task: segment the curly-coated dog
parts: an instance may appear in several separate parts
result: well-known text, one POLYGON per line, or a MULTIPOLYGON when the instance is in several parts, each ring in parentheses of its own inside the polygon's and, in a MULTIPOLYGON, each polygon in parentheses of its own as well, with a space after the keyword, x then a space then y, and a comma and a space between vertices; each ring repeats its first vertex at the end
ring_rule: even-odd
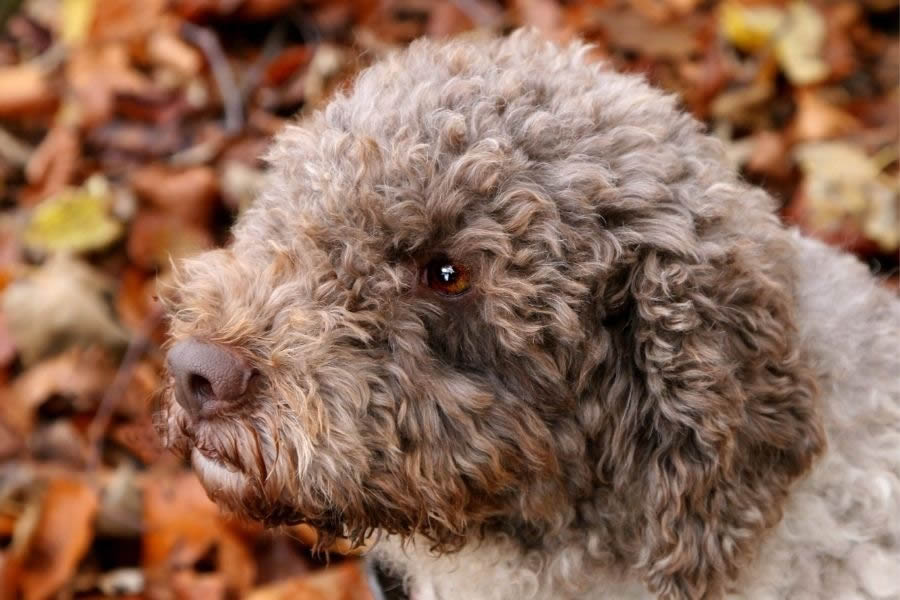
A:
POLYGON ((174 342, 158 422, 168 445, 188 457, 211 497, 229 510, 274 524, 306 522, 318 528, 323 545, 338 536, 374 542, 373 557, 400 578, 413 599, 639 598, 847 599, 900 597, 900 301, 854 259, 782 227, 765 192, 743 183, 723 158, 723 148, 669 98, 633 77, 590 64, 580 43, 561 48, 520 31, 501 41, 418 42, 365 71, 350 90, 300 125, 287 127, 267 154, 272 169, 264 192, 236 224, 232 245, 182 262, 166 299, 174 342))

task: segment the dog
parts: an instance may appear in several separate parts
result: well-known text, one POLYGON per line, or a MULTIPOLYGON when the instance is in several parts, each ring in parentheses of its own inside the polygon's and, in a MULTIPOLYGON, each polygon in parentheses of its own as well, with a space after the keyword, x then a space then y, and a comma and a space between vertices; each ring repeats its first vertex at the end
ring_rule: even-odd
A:
POLYGON ((235 225, 232 244, 182 261, 163 297, 173 337, 157 423, 167 446, 189 459, 210 496, 227 510, 275 525, 305 522, 317 528, 322 547, 339 537, 372 546, 369 555, 415 600, 495 600, 603 598, 718 599, 900 598, 900 301, 855 259, 782 226, 767 193, 742 181, 724 158, 724 149, 669 97, 637 78, 587 61, 585 44, 557 46, 526 30, 499 40, 420 41, 365 70, 352 87, 304 122, 286 127, 270 147, 266 188, 235 225))

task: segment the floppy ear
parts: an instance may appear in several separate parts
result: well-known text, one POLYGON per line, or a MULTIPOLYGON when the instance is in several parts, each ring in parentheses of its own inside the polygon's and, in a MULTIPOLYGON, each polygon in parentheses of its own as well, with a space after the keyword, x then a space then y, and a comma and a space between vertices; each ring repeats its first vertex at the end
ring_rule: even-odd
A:
POLYGON ((634 430, 632 456, 640 457, 632 484, 644 503, 636 525, 640 544, 634 565, 654 592, 666 599, 719 598, 758 544, 760 535, 779 521, 790 484, 808 469, 826 442, 816 407, 817 392, 813 372, 799 345, 793 321, 790 278, 778 257, 777 242, 763 243, 734 235, 731 240, 697 241, 689 255, 677 255, 670 250, 649 250, 634 264, 629 284, 633 305, 627 334, 633 351, 630 367, 643 385, 645 408, 634 430))

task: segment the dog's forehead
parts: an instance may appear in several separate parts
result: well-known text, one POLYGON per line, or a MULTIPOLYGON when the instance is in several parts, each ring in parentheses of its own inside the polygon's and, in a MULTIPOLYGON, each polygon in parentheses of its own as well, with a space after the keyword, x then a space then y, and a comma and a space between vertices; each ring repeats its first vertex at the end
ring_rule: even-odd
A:
MULTIPOLYGON (((309 230, 327 244, 414 250, 450 242, 465 231, 471 246, 495 244, 498 237, 543 236, 534 226, 564 217, 572 222, 585 219, 604 189, 624 183, 630 172, 649 180, 653 175, 621 165, 637 150, 647 153, 641 164, 655 166, 678 163, 678 156, 661 144, 677 130, 688 131, 681 118, 676 120, 673 103, 635 77, 625 77, 585 63, 575 52, 551 51, 530 42, 526 46, 462 47, 447 51, 423 45, 367 69, 347 93, 336 97, 326 108, 280 134, 266 156, 271 168, 268 187, 246 219, 280 240, 309 230), (668 155, 656 162, 651 158, 664 150, 668 155)), ((630 197, 643 192, 637 189, 623 192, 630 197)))

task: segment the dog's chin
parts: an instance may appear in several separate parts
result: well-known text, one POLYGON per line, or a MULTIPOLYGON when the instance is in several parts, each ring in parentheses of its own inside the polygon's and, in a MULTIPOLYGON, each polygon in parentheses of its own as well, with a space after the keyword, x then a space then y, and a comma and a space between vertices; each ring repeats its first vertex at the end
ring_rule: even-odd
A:
POLYGON ((249 479, 244 473, 213 455, 194 446, 190 451, 189 458, 191 466, 210 496, 217 500, 223 499, 227 497, 240 497, 244 495, 245 491, 250 484, 249 479))
POLYGON ((267 477, 288 466, 270 461, 263 464, 258 443, 259 435, 238 423, 192 423, 173 401, 172 396, 162 395, 153 415, 155 426, 166 447, 186 460, 190 465, 210 498, 226 511, 238 518, 254 520, 268 527, 289 526, 303 523, 311 526, 317 531, 319 543, 325 547, 345 535, 345 524, 340 517, 344 511, 323 501, 321 494, 304 499, 302 490, 294 490, 293 495, 283 486, 267 486, 267 477), (236 453, 235 448, 243 450, 236 453))

